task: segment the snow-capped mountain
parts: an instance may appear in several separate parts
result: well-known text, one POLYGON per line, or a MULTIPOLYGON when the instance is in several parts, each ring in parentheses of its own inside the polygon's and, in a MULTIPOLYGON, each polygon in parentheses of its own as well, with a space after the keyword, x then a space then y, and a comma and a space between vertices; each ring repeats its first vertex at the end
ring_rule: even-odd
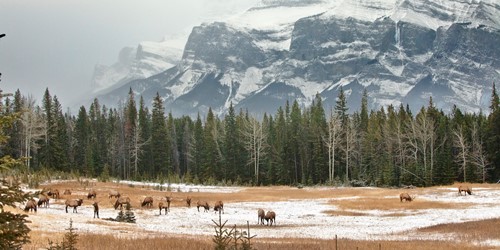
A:
POLYGON ((129 81, 98 97, 108 105, 116 105, 119 99, 125 99, 130 88, 150 102, 158 92, 164 99, 166 109, 176 115, 204 113, 210 107, 216 112, 224 112, 231 103, 238 109, 243 108, 258 114, 265 112, 272 114, 288 100, 298 100, 301 105, 309 105, 316 94, 321 94, 327 107, 333 106, 341 86, 347 95, 350 111, 358 110, 363 89, 367 90, 371 109, 389 105, 409 104, 415 110, 427 104, 431 95, 436 106, 449 111, 453 105, 468 111, 487 110, 493 82, 500 83, 500 4, 495 0, 324 0, 266 0, 241 14, 218 22, 207 23, 193 28, 185 45, 181 60, 174 67, 148 78, 129 81))
POLYGON ((180 62, 182 55, 182 48, 186 39, 179 38, 173 39, 165 39, 160 42, 141 42, 136 48, 128 47, 123 48, 120 52, 116 63, 110 66, 102 65, 96 65, 92 81, 92 88, 95 93, 118 87, 123 84, 132 80, 139 79, 143 79, 154 75, 164 71, 176 65, 180 62))

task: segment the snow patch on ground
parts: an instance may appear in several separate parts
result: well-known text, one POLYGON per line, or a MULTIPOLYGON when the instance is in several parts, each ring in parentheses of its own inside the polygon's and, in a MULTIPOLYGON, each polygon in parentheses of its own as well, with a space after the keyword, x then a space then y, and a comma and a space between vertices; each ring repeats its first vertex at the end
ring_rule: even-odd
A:
MULTIPOLYGON (((430 209, 412 210, 403 208, 395 210, 349 210, 361 214, 356 216, 330 215, 327 211, 334 211, 339 208, 331 204, 331 200, 352 199, 359 199, 359 196, 316 199, 296 199, 274 202, 242 202, 226 203, 224 207, 225 212, 222 216, 223 221, 228 221, 227 225, 245 229, 248 220, 252 226, 251 233, 258 237, 275 238, 307 238, 330 239, 335 237, 365 240, 379 240, 436 239, 451 238, 453 235, 424 234, 411 231, 416 229, 441 224, 466 222, 500 217, 500 190, 478 188, 473 190, 473 195, 459 196, 456 188, 444 188, 423 193, 416 199, 458 204, 456 208, 444 209, 430 209), (276 227, 257 226, 257 212, 259 208, 276 211, 276 227), (390 216, 395 213, 402 214, 402 216, 390 216), (458 203, 468 203, 463 207, 458 203)), ((161 234, 174 235, 213 235, 214 220, 218 220, 218 214, 211 210, 209 212, 197 211, 196 207, 173 207, 168 215, 159 215, 158 209, 133 209, 137 220, 136 224, 122 223, 93 219, 93 209, 90 201, 85 200, 83 206, 78 208, 78 213, 65 213, 62 199, 51 204, 49 208, 40 208, 36 214, 30 214, 29 218, 32 229, 44 231, 62 231, 69 226, 69 220, 73 219, 73 226, 80 233, 112 234, 127 237, 135 237, 161 234)), ((224 193, 242 191, 242 187, 223 187, 175 184, 169 184, 172 189, 178 188, 185 192, 198 190, 202 192, 217 192, 224 193)), ((101 209, 100 218, 115 218, 119 211, 111 209, 101 209)), ((120 183, 132 185, 147 185, 155 186, 159 184, 128 181, 121 181, 120 183)), ((487 240, 476 244, 499 246, 499 240, 487 240)))

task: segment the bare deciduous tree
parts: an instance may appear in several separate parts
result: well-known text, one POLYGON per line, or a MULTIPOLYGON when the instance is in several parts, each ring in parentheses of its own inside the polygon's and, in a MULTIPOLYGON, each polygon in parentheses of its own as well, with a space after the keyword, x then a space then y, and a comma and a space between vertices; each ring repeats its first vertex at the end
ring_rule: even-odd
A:
POLYGON ((323 136, 323 141, 328 148, 329 170, 329 180, 331 184, 334 178, 335 168, 335 151, 339 142, 341 138, 341 125, 342 125, 340 117, 337 113, 331 110, 330 115, 328 122, 328 129, 327 134, 323 136))
POLYGON ((259 183, 259 168, 261 157, 265 156, 267 147, 268 149, 267 140, 267 130, 263 129, 263 126, 258 122, 256 118, 250 116, 249 121, 245 123, 242 133, 245 140, 245 147, 250 153, 249 164, 253 164, 254 168, 254 174, 256 179, 256 183, 259 183))
POLYGON ((471 163, 477 167, 477 171, 483 182, 485 182, 487 177, 488 170, 490 169, 489 162, 487 158, 486 153, 482 146, 484 144, 479 132, 479 127, 477 123, 474 123, 471 131, 472 145, 471 149, 470 156, 471 163))
POLYGON ((458 149, 459 150, 455 157, 456 162, 460 164, 461 166, 461 170, 463 170, 463 181, 466 182, 466 168, 468 161, 469 150, 469 146, 467 142, 465 137, 465 133, 463 128, 461 125, 456 129, 454 129, 452 133, 453 133, 454 138, 453 143, 458 149))

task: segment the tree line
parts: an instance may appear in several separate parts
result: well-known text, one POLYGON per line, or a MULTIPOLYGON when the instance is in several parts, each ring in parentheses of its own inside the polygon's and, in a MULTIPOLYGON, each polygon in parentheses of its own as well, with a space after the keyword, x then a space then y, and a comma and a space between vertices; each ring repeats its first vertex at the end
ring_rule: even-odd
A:
POLYGON ((500 102, 494 83, 489 114, 463 112, 455 106, 448 115, 435 107, 431 97, 427 106, 414 115, 409 106, 389 106, 374 110, 368 110, 368 98, 366 90, 362 97, 360 110, 349 110, 344 91, 340 90, 334 106, 325 108, 318 94, 308 107, 300 107, 297 101, 287 102, 273 114, 263 114, 259 119, 245 110, 236 111, 232 104, 222 118, 215 115, 211 109, 193 119, 187 116, 175 117, 167 112, 162 99, 157 93, 150 110, 141 97, 137 105, 132 88, 125 101, 116 108, 108 108, 95 99, 89 107, 81 106, 76 115, 63 112, 61 102, 46 89, 40 107, 32 96, 23 96, 18 89, 12 98, 4 99, 2 112, 6 115, 16 114, 18 118, 10 127, 3 128, 8 139, 1 149, 1 156, 9 155, 16 159, 22 159, 19 167, 28 172, 46 170, 78 173, 87 177, 112 176, 120 179, 153 180, 172 178, 186 182, 214 184, 218 183, 260 185, 307 185, 322 184, 362 186, 396 186, 409 185, 424 186, 449 184, 455 181, 474 182, 497 182, 500 178, 500 102))

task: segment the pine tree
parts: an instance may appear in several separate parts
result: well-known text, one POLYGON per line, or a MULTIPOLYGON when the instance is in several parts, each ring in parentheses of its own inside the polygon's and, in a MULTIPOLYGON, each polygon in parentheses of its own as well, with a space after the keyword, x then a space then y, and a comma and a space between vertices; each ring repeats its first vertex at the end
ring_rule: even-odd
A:
POLYGON ((164 112, 163 102, 161 98, 158 93, 154 99, 153 103, 151 131, 151 148, 153 169, 154 169, 152 174, 160 174, 164 176, 169 174, 168 170, 169 168, 169 155, 168 146, 167 129, 164 112))
MULTIPOLYGON (((30 196, 22 191, 18 183, 14 181, 10 182, 2 178, 0 181, 0 223, 1 227, 0 232, 0 249, 22 249, 22 245, 30 242, 29 237, 30 230, 27 226, 27 215, 13 213, 4 210, 4 207, 7 206, 15 208, 18 204, 28 200, 30 196)), ((5 132, 18 118, 20 114, 6 114, 4 110, 0 108, 0 145, 6 145, 8 137, 5 132)), ((20 160, 13 158, 9 155, 2 154, 0 160, 0 169, 7 171, 21 164, 20 160)), ((0 103, 2 103, 1 96, 0 98, 0 103)))

